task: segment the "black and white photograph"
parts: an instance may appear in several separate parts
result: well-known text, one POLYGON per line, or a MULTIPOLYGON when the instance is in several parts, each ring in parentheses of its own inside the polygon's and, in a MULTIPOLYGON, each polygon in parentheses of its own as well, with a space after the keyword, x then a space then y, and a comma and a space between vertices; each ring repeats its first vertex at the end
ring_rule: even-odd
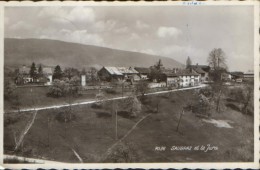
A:
POLYGON ((258 147, 255 123, 259 121, 259 113, 255 90, 259 76, 258 48, 255 41, 256 13, 256 3, 227 5, 208 5, 203 1, 184 1, 174 5, 158 5, 151 3, 144 5, 98 5, 89 4, 55 5, 7 5, 3 7, 3 81, 3 161, 4 165, 19 164, 53 164, 124 163, 250 163, 259 167, 258 147))

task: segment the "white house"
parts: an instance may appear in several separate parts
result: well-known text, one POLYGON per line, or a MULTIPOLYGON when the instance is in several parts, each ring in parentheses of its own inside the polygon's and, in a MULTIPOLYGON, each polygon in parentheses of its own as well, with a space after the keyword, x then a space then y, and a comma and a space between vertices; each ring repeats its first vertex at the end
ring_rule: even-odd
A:
POLYGON ((200 84, 200 74, 199 74, 194 71, 189 69, 184 69, 186 70, 179 70, 174 72, 168 73, 164 73, 166 76, 166 81, 167 87, 183 87, 196 86, 200 84))

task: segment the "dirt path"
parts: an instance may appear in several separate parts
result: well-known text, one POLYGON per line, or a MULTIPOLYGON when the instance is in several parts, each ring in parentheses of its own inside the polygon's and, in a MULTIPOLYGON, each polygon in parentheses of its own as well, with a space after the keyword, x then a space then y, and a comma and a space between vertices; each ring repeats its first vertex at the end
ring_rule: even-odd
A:
MULTIPOLYGON (((37 111, 41 110, 56 109, 65 107, 74 106, 83 105, 92 104, 101 101, 94 100, 92 101, 88 101, 75 103, 69 104, 64 104, 51 106, 41 107, 34 108, 20 109, 20 112, 28 112, 36 110, 37 111)), ((204 84, 201 84, 203 85, 193 87, 189 87, 180 89, 176 89, 172 90, 162 91, 150 93, 144 94, 147 95, 151 95, 162 94, 172 92, 182 91, 201 88, 208 86, 204 84)), ((102 101, 106 101, 117 100, 128 98, 130 96, 125 96, 123 97, 118 97, 107 99, 102 100, 102 101)), ((19 111, 10 111, 8 112, 4 112, 7 113, 15 113, 19 111)))
POLYGON ((109 151, 110 150, 112 150, 117 144, 125 139, 137 126, 139 124, 145 119, 153 113, 150 113, 148 114, 147 115, 142 117, 128 132, 120 139, 116 142, 110 147, 109 147, 105 153, 102 157, 102 160, 104 158, 109 151))
POLYGON ((15 151, 19 148, 19 147, 23 141, 23 140, 25 136, 28 132, 32 126, 36 117, 38 111, 36 109, 35 112, 34 112, 32 120, 28 122, 28 123, 23 132, 22 132, 18 141, 16 144, 14 152, 15 151))

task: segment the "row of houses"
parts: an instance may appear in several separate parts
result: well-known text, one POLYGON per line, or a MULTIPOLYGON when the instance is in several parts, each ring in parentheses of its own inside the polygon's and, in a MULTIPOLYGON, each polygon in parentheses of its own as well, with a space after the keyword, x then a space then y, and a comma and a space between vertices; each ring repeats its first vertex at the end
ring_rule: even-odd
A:
MULTIPOLYGON (((191 65, 184 69, 177 68, 169 69, 162 68, 161 73, 160 71, 161 77, 161 81, 168 87, 182 87, 195 86, 201 83, 205 83, 209 82, 209 77, 210 67, 206 65, 201 65, 195 64, 197 65, 191 65)), ((157 83, 156 79, 152 79, 150 76, 151 72, 151 68, 139 67, 117 67, 105 66, 100 69, 97 73, 99 80, 109 82, 122 80, 127 81, 132 83, 137 82, 143 80, 148 80, 152 82, 157 83)), ((53 81, 53 77, 54 67, 42 67, 43 75, 35 80, 30 76, 30 67, 22 66, 19 70, 19 74, 22 75, 22 80, 16 79, 16 83, 21 80, 24 84, 34 82, 38 82, 42 83, 46 85, 51 85, 53 81)), ((229 81, 237 81, 241 79, 245 80, 249 80, 254 78, 254 74, 252 73, 234 72, 225 73, 225 79, 229 81)), ((89 79, 87 79, 88 75, 87 74, 81 74, 81 85, 85 87, 88 83, 89 79)))
MULTIPOLYGON (((186 69, 173 68, 175 69, 167 69, 163 68, 160 73, 161 81, 165 82, 166 86, 169 87, 181 87, 194 86, 198 85, 202 82, 208 81, 208 74, 210 69, 209 66, 201 65, 193 65, 186 69)), ((132 82, 143 80, 150 80, 153 82, 156 82, 155 78, 151 80, 151 78, 149 76, 151 72, 151 68, 135 67, 102 67, 98 72, 98 74, 99 78, 103 81, 124 80, 132 82)))

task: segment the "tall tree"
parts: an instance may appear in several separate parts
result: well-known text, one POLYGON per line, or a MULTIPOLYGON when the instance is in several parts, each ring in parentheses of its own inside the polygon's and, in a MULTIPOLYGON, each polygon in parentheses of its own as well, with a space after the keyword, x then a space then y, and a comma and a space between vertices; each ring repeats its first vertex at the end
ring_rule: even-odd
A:
POLYGON ((189 56, 188 57, 186 61, 186 68, 190 68, 188 67, 192 65, 192 62, 189 56))
POLYGON ((61 79, 62 77, 62 71, 59 65, 57 65, 54 70, 53 77, 53 79, 61 79))
POLYGON ((37 70, 34 62, 33 62, 30 69, 30 77, 33 78, 34 81, 37 77, 37 70))
POLYGON ((154 79, 158 81, 156 82, 158 82, 162 81, 163 77, 162 75, 163 65, 161 59, 159 59, 159 60, 155 65, 150 67, 151 71, 149 75, 150 79, 154 80, 154 79))
POLYGON ((155 68, 158 70, 161 70, 163 66, 161 59, 159 59, 159 61, 155 64, 155 68))
POLYGON ((221 111, 221 107, 226 89, 223 85, 223 81, 222 76, 227 71, 226 58, 224 51, 220 48, 215 48, 209 53, 208 62, 209 64, 212 69, 209 74, 210 79, 215 83, 213 83, 211 84, 211 88, 213 92, 213 96, 212 96, 216 106, 216 111, 219 112, 221 111))
POLYGON ((214 70, 222 68, 226 69, 227 68, 226 61, 226 57, 224 51, 220 48, 215 48, 209 53, 208 62, 210 67, 214 70))
POLYGON ((43 70, 41 64, 38 69, 38 77, 42 77, 43 75, 43 70))

